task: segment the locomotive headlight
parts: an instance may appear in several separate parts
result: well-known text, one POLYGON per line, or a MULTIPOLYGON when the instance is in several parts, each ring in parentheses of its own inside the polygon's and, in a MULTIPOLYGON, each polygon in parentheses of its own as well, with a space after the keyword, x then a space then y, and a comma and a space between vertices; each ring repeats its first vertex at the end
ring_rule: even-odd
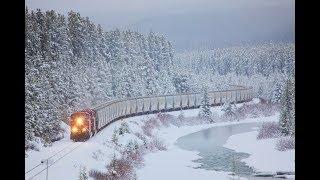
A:
POLYGON ((76 127, 72 127, 71 131, 74 133, 78 132, 78 128, 76 127))
POLYGON ((76 124, 79 126, 81 126, 83 123, 83 118, 82 117, 78 117, 76 120, 76 124))

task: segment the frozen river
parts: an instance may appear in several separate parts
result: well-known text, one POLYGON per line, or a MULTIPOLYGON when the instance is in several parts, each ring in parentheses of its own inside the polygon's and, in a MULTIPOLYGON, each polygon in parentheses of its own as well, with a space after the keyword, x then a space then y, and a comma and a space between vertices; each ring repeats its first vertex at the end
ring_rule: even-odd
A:
POLYGON ((214 127, 190 134, 179 138, 176 143, 179 147, 186 150, 195 151, 199 152, 201 158, 193 161, 199 163, 198 168, 209 170, 223 171, 230 172, 235 172, 236 174, 249 179, 278 179, 276 178, 265 178, 251 177, 252 174, 256 173, 255 169, 240 160, 250 156, 251 155, 246 153, 236 152, 235 150, 223 147, 229 137, 236 134, 248 132, 253 131, 260 127, 262 123, 246 123, 244 124, 238 124, 223 126, 214 127))

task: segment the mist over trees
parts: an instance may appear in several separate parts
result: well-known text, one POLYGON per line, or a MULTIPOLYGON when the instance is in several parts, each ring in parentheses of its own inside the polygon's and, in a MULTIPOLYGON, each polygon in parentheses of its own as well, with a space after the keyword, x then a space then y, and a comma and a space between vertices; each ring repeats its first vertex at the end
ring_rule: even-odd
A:
POLYGON ((260 97, 273 102, 276 103, 280 102, 281 94, 284 90, 285 82, 295 72, 295 45, 292 43, 275 43, 270 42, 262 44, 258 44, 254 46, 239 46, 220 49, 193 51, 175 54, 174 61, 175 67, 178 67, 180 74, 180 81, 187 87, 187 91, 191 91, 200 92, 203 85, 206 85, 211 90, 225 89, 231 84, 238 84, 248 86, 252 86, 256 97, 260 97))
POLYGON ((89 18, 82 17, 79 13, 70 11, 66 17, 53 11, 30 10, 26 8, 25 15, 25 135, 26 148, 34 147, 33 142, 40 141, 49 144, 61 137, 60 120, 66 120, 72 112, 85 108, 90 108, 100 103, 116 99, 139 96, 189 92, 200 92, 202 86, 208 87, 208 91, 226 88, 228 84, 239 84, 253 87, 256 95, 276 103, 280 101, 286 80, 294 71, 294 44, 276 43, 270 43, 253 46, 245 46, 203 51, 195 51, 175 54, 173 44, 164 37, 153 32, 143 34, 133 31, 105 30, 99 25, 94 24, 89 18))

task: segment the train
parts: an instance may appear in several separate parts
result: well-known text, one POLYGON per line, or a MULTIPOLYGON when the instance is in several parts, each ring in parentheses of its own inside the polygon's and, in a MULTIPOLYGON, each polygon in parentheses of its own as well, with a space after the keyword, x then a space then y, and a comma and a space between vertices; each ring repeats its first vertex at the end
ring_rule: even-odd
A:
MULTIPOLYGON (((86 109, 75 112, 69 117, 69 123, 71 130, 70 139, 74 141, 83 141, 87 140, 94 135, 110 124, 118 120, 130 117, 161 112, 167 112, 179 110, 192 109, 200 107, 202 94, 200 93, 186 93, 182 94, 164 95, 139 97, 117 100, 101 104, 91 109, 86 109)), ((251 87, 249 88, 241 86, 236 86, 236 88, 231 90, 213 91, 208 93, 210 106, 218 106, 227 101, 239 103, 249 101, 251 101, 253 97, 251 87)))

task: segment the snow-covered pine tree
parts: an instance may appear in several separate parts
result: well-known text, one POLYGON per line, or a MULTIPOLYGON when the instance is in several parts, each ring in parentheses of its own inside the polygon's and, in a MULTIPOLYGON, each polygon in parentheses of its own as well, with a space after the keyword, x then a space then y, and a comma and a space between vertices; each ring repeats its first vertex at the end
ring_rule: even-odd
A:
POLYGON ((223 115, 225 119, 229 121, 233 121, 233 120, 237 119, 236 115, 235 111, 236 113, 236 106, 235 104, 230 102, 231 101, 226 101, 223 105, 222 109, 221 109, 224 113, 223 115))
POLYGON ((184 114, 182 110, 180 110, 180 114, 178 115, 178 119, 180 123, 184 120, 185 117, 184 114))
POLYGON ((130 133, 130 130, 128 125, 124 120, 121 124, 120 128, 118 129, 119 135, 122 135, 126 133, 130 133))
POLYGON ((271 101, 272 103, 276 103, 280 102, 282 90, 282 85, 281 87, 280 82, 276 81, 278 82, 275 82, 274 87, 272 90, 273 90, 272 92, 271 101))
POLYGON ((279 123, 280 128, 283 135, 289 135, 291 134, 293 125, 295 120, 294 119, 294 101, 292 96, 294 91, 294 88, 293 83, 291 79, 288 79, 286 82, 284 91, 282 95, 281 102, 281 109, 279 123))
POLYGON ((208 93, 207 87, 203 86, 205 87, 202 87, 202 93, 200 109, 199 113, 199 117, 205 119, 210 120, 208 121, 213 122, 212 115, 212 113, 210 109, 210 105, 208 93))
POLYGON ((291 96, 291 101, 292 107, 290 111, 290 117, 292 118, 291 121, 290 134, 291 136, 295 136, 295 75, 293 72, 293 74, 290 78, 292 83, 291 86, 290 92, 291 96))

